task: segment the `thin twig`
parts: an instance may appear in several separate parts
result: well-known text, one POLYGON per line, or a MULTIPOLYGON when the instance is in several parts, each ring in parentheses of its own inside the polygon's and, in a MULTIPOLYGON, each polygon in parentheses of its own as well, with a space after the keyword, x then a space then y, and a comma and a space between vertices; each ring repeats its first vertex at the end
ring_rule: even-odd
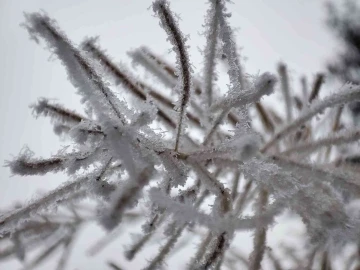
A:
POLYGON ((177 128, 177 132, 175 142, 175 151, 177 151, 179 147, 180 136, 182 129, 183 120, 187 104, 190 98, 191 81, 190 70, 190 65, 187 52, 186 51, 185 40, 182 34, 177 25, 177 23, 173 16, 168 4, 165 0, 157 0, 153 5, 154 10, 159 16, 162 25, 164 29, 167 33, 171 41, 178 58, 179 64, 179 77, 181 88, 181 94, 179 110, 179 119, 177 128))
POLYGON ((296 129, 302 124, 311 119, 312 117, 326 109, 338 105, 343 104, 352 100, 359 98, 360 94, 360 87, 349 85, 345 90, 338 94, 327 97, 312 104, 310 108, 302 113, 299 117, 290 123, 285 126, 273 136, 274 137, 262 147, 261 152, 265 152, 271 147, 278 141, 296 129))

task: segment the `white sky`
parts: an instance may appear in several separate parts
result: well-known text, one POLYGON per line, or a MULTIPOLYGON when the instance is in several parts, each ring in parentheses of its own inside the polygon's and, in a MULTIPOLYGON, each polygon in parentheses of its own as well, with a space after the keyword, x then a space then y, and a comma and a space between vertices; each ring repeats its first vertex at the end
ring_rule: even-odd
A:
MULTIPOLYGON (((49 62, 49 51, 29 40, 27 32, 19 26, 23 20, 23 11, 32 12, 42 9, 48 12, 75 43, 80 43, 85 36, 100 36, 100 44, 117 61, 130 62, 125 53, 130 49, 145 44, 155 52, 171 60, 173 56, 168 56, 169 45, 163 30, 158 25, 158 20, 152 16, 152 11, 147 9, 151 5, 151 1, 139 0, 64 0, 60 1, 40 0, 0 0, 0 83, 0 116, 3 123, 0 127, 0 164, 6 159, 11 159, 11 154, 16 155, 25 144, 40 156, 46 157, 67 143, 60 141, 53 133, 49 121, 42 118, 35 120, 32 116, 28 105, 36 101, 38 97, 54 98, 68 107, 81 111, 79 97, 74 94, 74 87, 67 81, 65 70, 54 56, 49 62)), ((247 72, 254 73, 268 71, 275 72, 277 63, 282 60, 288 64, 294 83, 298 84, 299 75, 306 74, 310 80, 315 73, 324 69, 326 62, 337 51, 337 45, 324 24, 325 12, 323 0, 234 0, 235 4, 229 6, 233 14, 231 21, 233 27, 240 27, 237 36, 238 45, 244 48, 243 53, 248 59, 245 65, 247 72)), ((42 177, 11 177, 8 168, 0 167, 0 209, 9 206, 14 200, 29 201, 36 190, 47 190, 55 187, 65 180, 65 176, 49 175, 42 177)), ((173 0, 171 6, 174 11, 181 15, 180 25, 183 32, 190 35, 190 40, 192 63, 201 68, 201 57, 197 48, 204 48, 204 39, 197 34, 202 31, 201 27, 206 9, 205 1, 185 0, 173 0)), ((107 255, 89 259, 77 251, 76 259, 71 259, 71 265, 80 269, 102 269, 104 260, 112 257, 107 255)), ((0 269, 18 269, 18 264, 9 263, 3 266, 0 262, 0 269)), ((84 245, 91 241, 85 238, 97 239, 92 235, 88 235, 82 240, 84 245)), ((119 249, 116 254, 122 254, 119 249)))

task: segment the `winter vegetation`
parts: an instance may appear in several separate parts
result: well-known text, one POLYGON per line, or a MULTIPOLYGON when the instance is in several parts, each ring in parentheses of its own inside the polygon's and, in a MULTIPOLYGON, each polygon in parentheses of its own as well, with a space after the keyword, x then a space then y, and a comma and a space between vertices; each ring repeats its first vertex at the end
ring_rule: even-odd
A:
MULTIPOLYGON (((323 92, 324 74, 319 73, 310 84, 303 76, 300 89, 290 83, 287 64, 279 63, 277 73, 247 74, 228 19, 231 15, 227 0, 210 0, 205 18, 203 62, 199 76, 193 72, 189 50, 190 40, 181 30, 181 22, 166 0, 157 0, 152 3, 152 10, 168 37, 169 45, 176 56, 176 64, 169 64, 145 46, 130 51, 129 55, 136 66, 134 70, 115 63, 100 46, 98 38, 86 38, 79 46, 70 41, 57 23, 44 12, 26 14, 23 26, 35 42, 46 45, 51 54, 55 55, 67 71, 68 79, 81 97, 87 113, 83 115, 45 98, 31 105, 35 117, 49 117, 53 123, 55 134, 68 139, 70 143, 55 155, 47 158, 39 157, 27 148, 6 164, 13 174, 24 176, 62 172, 68 175, 69 180, 55 190, 13 209, 2 211, 0 217, 0 260, 15 259, 23 262, 23 269, 34 269, 56 252, 60 254, 56 270, 66 269, 78 233, 89 223, 95 223, 108 233, 107 237, 95 240, 90 252, 94 255, 115 239, 120 229, 131 232, 129 224, 134 221, 142 223, 142 230, 121 252, 126 260, 141 260, 143 270, 166 268, 169 257, 180 249, 195 248, 187 263, 187 269, 280 269, 341 269, 360 269, 359 245, 360 221, 359 197, 360 193, 358 141, 360 137, 360 129, 350 121, 352 110, 346 105, 360 98, 360 86, 346 80, 340 89, 323 92), (295 246, 281 244, 290 235, 279 235, 279 246, 270 246, 267 240, 278 226, 287 219, 295 219, 303 229, 295 246), (250 234, 253 242, 250 252, 246 252, 237 236, 242 233, 250 234), (225 88, 216 83, 221 75, 218 66, 226 66, 228 83, 225 88), (154 245, 157 251, 155 256, 149 257, 142 252, 147 245, 154 245), (133 72, 145 72, 152 75, 145 81, 133 72), (161 245, 155 245, 151 239, 161 236, 161 245), (27 255, 36 249, 41 250, 29 260, 27 255), (180 240, 187 235, 195 235, 183 244, 180 240)), ((111 260, 104 263, 104 269, 125 269, 111 260)))

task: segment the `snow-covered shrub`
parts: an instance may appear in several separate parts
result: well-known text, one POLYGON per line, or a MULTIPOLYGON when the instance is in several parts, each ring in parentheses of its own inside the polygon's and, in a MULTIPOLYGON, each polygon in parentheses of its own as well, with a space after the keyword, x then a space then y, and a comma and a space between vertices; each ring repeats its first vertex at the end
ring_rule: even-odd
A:
POLYGON ((167 35, 177 60, 174 68, 144 46, 129 53, 133 60, 156 77, 157 83, 151 84, 136 79, 129 70, 115 64, 100 48, 97 39, 87 39, 78 46, 72 43, 49 16, 44 13, 26 14, 25 26, 33 40, 46 43, 50 51, 57 56, 67 70, 68 78, 77 90, 89 115, 84 116, 44 99, 32 106, 35 116, 51 117, 55 133, 68 136, 73 142, 73 146, 48 159, 38 158, 28 149, 7 163, 12 173, 22 175, 44 175, 50 172, 65 172, 71 179, 48 194, 23 206, 0 215, 0 234, 7 243, 5 248, 0 250, 0 259, 15 255, 20 260, 24 260, 26 253, 35 246, 45 246, 45 251, 32 261, 25 262, 26 270, 35 267, 59 247, 63 250, 57 269, 64 268, 76 234, 85 222, 95 222, 111 233, 135 216, 143 221, 143 231, 125 251, 125 258, 133 260, 154 234, 161 233, 166 239, 155 257, 150 259, 144 269, 158 269, 165 266, 168 257, 182 235, 195 232, 203 236, 188 264, 188 269, 272 269, 282 269, 282 258, 301 256, 290 263, 291 267, 308 268, 317 260, 324 266, 331 263, 329 254, 337 247, 359 242, 359 215, 356 201, 360 192, 355 142, 360 138, 360 131, 340 124, 344 104, 360 98, 360 86, 347 83, 337 92, 322 98, 318 97, 324 75, 318 74, 310 93, 304 80, 301 95, 290 87, 286 64, 279 64, 278 75, 267 72, 254 76, 246 75, 241 63, 232 29, 229 24, 225 0, 210 0, 205 22, 206 47, 203 52, 204 66, 201 76, 194 76, 188 51, 189 40, 180 30, 178 20, 166 0, 156 0, 151 7, 167 35), (272 250, 266 243, 276 221, 284 212, 297 214, 306 228, 305 241, 309 247, 304 250, 299 243, 300 256, 288 247, 282 252, 272 250), (236 250, 235 236, 242 231, 251 232, 253 239, 253 252, 243 258, 236 250), (216 82, 218 75, 216 66, 221 57, 227 64, 229 82, 227 92, 223 97, 216 82), (264 105, 263 97, 274 94, 278 87, 283 98, 272 101, 284 107, 277 111, 270 104, 264 105), (54 215, 57 208, 71 210, 72 216, 54 215), (84 199, 91 200, 90 213, 83 214, 84 199), (266 253, 269 263, 262 263, 266 253), (171 91, 171 99, 164 89, 171 91))

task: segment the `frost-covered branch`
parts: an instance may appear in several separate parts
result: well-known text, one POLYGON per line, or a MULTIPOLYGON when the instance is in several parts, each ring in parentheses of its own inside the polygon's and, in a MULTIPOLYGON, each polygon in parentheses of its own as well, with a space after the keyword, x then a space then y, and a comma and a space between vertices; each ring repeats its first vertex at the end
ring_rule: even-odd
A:
POLYGON ((293 106, 291 97, 290 92, 289 80, 287 68, 285 64, 281 63, 280 63, 278 67, 278 72, 280 77, 281 87, 282 92, 284 97, 285 103, 286 116, 287 122, 290 122, 292 119, 292 114, 293 106))
MULTIPOLYGON (((107 234, 101 238, 88 250, 93 256, 127 232, 131 221, 142 221, 142 229, 126 249, 125 258, 129 260, 139 259, 142 250, 154 244, 160 236, 164 241, 152 259, 147 262, 145 269, 157 269, 165 266, 175 252, 194 237, 202 236, 187 269, 211 269, 247 267, 252 270, 268 267, 263 263, 265 252, 277 270, 284 268, 281 255, 290 257, 294 267, 304 267, 299 255, 287 249, 273 256, 265 240, 271 237, 270 227, 294 215, 282 214, 286 210, 299 216, 304 226, 303 239, 319 248, 301 258, 315 263, 331 261, 329 250, 340 243, 351 244, 358 241, 360 219, 357 206, 352 205, 360 195, 360 185, 358 179, 360 159, 356 142, 360 139, 359 133, 348 120, 344 104, 360 98, 360 87, 347 83, 339 93, 320 99, 319 94, 325 75, 318 73, 310 94, 306 80, 301 80, 302 93, 296 91, 290 80, 285 63, 280 63, 277 77, 271 71, 257 75, 245 74, 229 18, 231 14, 226 7, 228 0, 210 0, 205 22, 206 45, 203 54, 204 60, 200 79, 193 74, 188 51, 188 40, 180 30, 177 17, 170 9, 167 0, 155 0, 152 7, 176 54, 176 65, 167 62, 144 46, 129 53, 134 63, 140 64, 142 68, 137 75, 123 64, 116 64, 112 57, 103 51, 94 38, 86 39, 80 46, 74 45, 52 19, 44 13, 26 14, 25 27, 34 41, 45 40, 50 52, 59 58, 85 106, 86 117, 47 99, 40 99, 32 108, 35 116, 48 116, 53 123, 55 133, 71 140, 69 145, 48 158, 35 158, 30 151, 24 151, 6 164, 14 175, 42 175, 52 172, 64 172, 73 179, 43 196, 9 210, 0 209, 1 259, 13 257, 24 263, 24 267, 35 268, 57 251, 59 256, 56 266, 58 270, 64 269, 77 234, 87 222, 96 222, 106 229, 107 234), (225 61, 229 79, 228 92, 222 96, 220 86, 216 84, 218 62, 220 57, 225 61), (252 234, 254 246, 251 253, 236 249, 239 232, 252 234), (270 103, 262 98, 273 93, 277 80, 281 83, 284 98, 270 103), (28 254, 34 247, 40 247, 38 255, 29 260, 28 254), (321 114, 325 109, 335 109, 329 113, 321 114), (302 152, 308 153, 308 159, 303 158, 302 152), (147 77, 144 71, 156 76, 147 77), (335 151, 330 151, 332 146, 338 146, 335 151), (316 120, 308 121, 319 114, 316 120)), ((120 268, 116 263, 107 263, 114 269, 120 268)))
POLYGON ((207 100, 206 104, 209 108, 212 104, 213 100, 213 84, 216 78, 216 73, 215 69, 216 65, 216 58, 218 42, 218 30, 219 26, 218 19, 219 14, 218 13, 217 2, 213 3, 207 12, 205 19, 206 23, 206 37, 207 43, 204 52, 203 51, 205 60, 203 74, 204 96, 207 100))
POLYGON ((329 96, 326 98, 313 102, 312 106, 308 108, 308 110, 302 112, 299 117, 284 127, 275 134, 272 139, 263 146, 261 150, 263 152, 265 152, 271 147, 278 141, 293 131, 297 128, 302 124, 311 119, 312 117, 326 109, 334 106, 344 104, 360 98, 360 86, 355 86, 351 84, 347 84, 347 85, 343 87, 342 91, 340 93, 329 96))
POLYGON ((190 98, 191 82, 191 71, 190 64, 186 50, 185 44, 186 40, 183 35, 179 29, 176 21, 172 13, 169 8, 169 4, 164 0, 156 0, 153 5, 154 12, 159 16, 161 23, 162 28, 165 30, 169 37, 169 39, 173 46, 173 50, 177 53, 177 57, 179 84, 178 86, 181 91, 181 96, 179 104, 179 118, 176 137, 175 146, 175 151, 177 151, 179 146, 180 135, 182 132, 182 128, 186 107, 188 103, 190 98))
POLYGON ((324 81, 324 74, 320 73, 316 76, 312 89, 312 90, 309 96, 308 101, 310 103, 318 97, 321 87, 324 81))
POLYGON ((98 157, 103 153, 97 146, 97 148, 90 150, 82 152, 75 152, 67 154, 60 154, 48 159, 33 158, 33 152, 28 149, 24 149, 20 155, 20 156, 11 161, 7 161, 6 166, 10 167, 10 169, 13 174, 24 176, 29 175, 43 175, 50 172, 54 172, 65 171, 69 174, 72 174, 80 169, 89 167, 92 163, 96 162, 98 157))
POLYGON ((84 120, 86 120, 86 118, 80 115, 73 111, 67 109, 58 104, 54 103, 49 103, 49 101, 48 100, 44 98, 40 98, 37 103, 30 106, 33 110, 33 114, 34 113, 36 117, 42 116, 49 117, 55 121, 57 121, 70 124, 72 125, 77 124, 84 120))
MULTIPOLYGON (((266 245, 266 240, 267 228, 262 226, 258 227, 257 226, 255 233, 253 241, 254 245, 253 252, 251 253, 249 261, 250 261, 249 270, 257 270, 261 268, 261 262, 262 262, 265 251, 266 245)), ((261 215, 264 211, 268 201, 268 194, 266 190, 262 190, 259 192, 259 196, 257 204, 257 214, 261 215)))
POLYGON ((242 107, 248 104, 258 102, 262 96, 266 95, 270 95, 273 93, 275 84, 276 84, 277 80, 275 76, 267 72, 265 72, 255 81, 254 86, 247 90, 243 90, 242 92, 236 93, 229 93, 223 100, 219 102, 214 104, 211 108, 213 110, 221 109, 228 110, 234 107, 242 107))
POLYGON ((123 213, 125 209, 132 206, 136 201, 138 197, 144 186, 148 184, 150 180, 153 168, 146 167, 139 173, 136 179, 129 179, 123 186, 119 186, 113 193, 110 199, 111 201, 109 208, 102 216, 101 219, 102 223, 106 229, 110 230, 114 228, 120 221, 122 217, 123 213))
POLYGON ((24 207, 14 211, 7 213, 0 217, 0 236, 6 232, 11 232, 16 230, 18 224, 25 221, 30 219, 33 215, 41 210, 47 209, 53 207, 57 204, 63 201, 67 201, 71 196, 75 192, 80 190, 86 182, 90 180, 91 175, 76 180, 66 184, 51 192, 47 195, 39 199, 32 202, 28 205, 24 207))
POLYGON ((343 132, 340 134, 323 138, 313 141, 306 143, 299 144, 281 153, 283 155, 288 155, 294 153, 299 154, 297 153, 306 152, 310 153, 315 151, 319 148, 324 147, 336 146, 337 145, 345 144, 357 141, 360 139, 360 131, 354 130, 356 131, 349 131, 343 132))

